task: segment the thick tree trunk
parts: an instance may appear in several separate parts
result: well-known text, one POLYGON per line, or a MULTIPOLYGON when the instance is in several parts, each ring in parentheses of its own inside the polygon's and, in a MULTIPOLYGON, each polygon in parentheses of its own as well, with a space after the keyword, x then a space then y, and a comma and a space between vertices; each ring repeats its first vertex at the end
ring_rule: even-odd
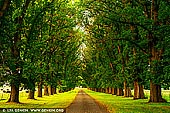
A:
POLYGON ((123 89, 121 88, 117 88, 117 96, 123 96, 123 89))
MULTIPOLYGON (((13 45, 11 46, 11 50, 12 58, 16 59, 14 60, 15 62, 14 61, 15 66, 13 67, 15 67, 15 71, 13 73, 13 83, 11 83, 11 94, 9 99, 8 102, 14 102, 19 103, 19 88, 20 82, 20 78, 19 74, 20 75, 19 71, 21 71, 18 69, 22 68, 19 66, 21 66, 20 62, 21 60, 20 55, 20 51, 19 46, 18 48, 21 39, 20 32, 21 32, 21 28, 23 21, 23 19, 26 13, 26 11, 30 2, 31 2, 30 0, 26 0, 24 7, 23 5, 22 14, 18 17, 16 19, 16 24, 21 25, 19 26, 18 26, 15 33, 13 37, 14 37, 13 40, 13 45)), ((11 0, 4 0, 3 5, 4 6, 0 7, 0 17, 2 17, 4 13, 8 8, 10 6, 11 0)))
POLYGON ((139 84, 137 79, 135 80, 134 81, 134 99, 144 99, 145 98, 144 93, 144 89, 142 84, 139 84))
POLYGON ((42 97, 42 82, 39 82, 38 85, 38 97, 42 97))
MULTIPOLYGON (((153 27, 152 30, 153 33, 148 34, 148 40, 152 40, 148 43, 149 50, 151 55, 149 63, 152 67, 156 66, 155 64, 151 64, 156 61, 159 62, 161 59, 162 61, 163 51, 163 47, 159 49, 155 47, 157 43, 158 40, 157 39, 155 35, 154 36, 154 32, 157 32, 155 28, 156 27, 153 27)), ((151 81, 150 79, 150 98, 149 102, 166 102, 166 100, 162 98, 161 91, 161 85, 153 83, 152 79, 151 81)), ((154 26, 155 26, 159 27, 160 25, 158 18, 159 6, 160 5, 158 1, 159 0, 152 0, 152 4, 150 12, 150 16, 154 23, 154 26)), ((151 72, 153 75, 157 74, 157 71, 156 70, 152 70, 151 72)), ((161 39, 159 40, 164 40, 162 39, 161 39)), ((159 63, 158 65, 160 65, 159 63)))
POLYGON ((44 95, 49 96, 48 89, 47 85, 44 85, 44 95))
POLYGON ((29 94, 27 99, 36 99, 34 98, 35 90, 31 91, 33 90, 29 90, 29 94))
POLYGON ((11 46, 11 50, 12 58, 15 59, 14 62, 13 62, 15 65, 15 70, 13 70, 13 74, 12 75, 13 77, 11 85, 11 94, 9 99, 8 102, 14 102, 19 103, 19 90, 20 78, 20 74, 18 69, 22 67, 18 66, 20 65, 19 62, 20 61, 16 62, 15 61, 20 60, 20 51, 18 47, 18 43, 19 43, 21 39, 19 35, 19 33, 20 29, 18 27, 15 34, 14 33, 13 45, 11 46))
POLYGON ((19 103, 19 85, 13 84, 11 84, 11 92, 10 97, 7 102, 14 102, 19 103))
POLYGON ((138 85, 138 81, 136 80, 134 80, 134 95, 133 99, 138 99, 138 92, 139 90, 138 85))
POLYGON ((149 102, 168 102, 166 100, 162 98, 161 91, 161 85, 154 84, 151 79, 150 84, 150 98, 149 102))

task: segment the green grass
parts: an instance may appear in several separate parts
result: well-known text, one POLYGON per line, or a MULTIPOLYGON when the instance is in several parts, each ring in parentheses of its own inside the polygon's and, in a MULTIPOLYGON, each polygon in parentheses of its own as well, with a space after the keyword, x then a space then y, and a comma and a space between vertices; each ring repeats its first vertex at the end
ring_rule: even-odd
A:
MULTIPOLYGON (((65 108, 69 106, 71 104, 75 97, 78 91, 78 90, 74 89, 76 90, 69 91, 69 92, 54 94, 56 95, 44 96, 41 98, 42 97, 37 97, 37 95, 35 95, 36 100, 28 99, 27 98, 28 94, 24 92, 21 92, 20 95, 20 102, 21 102, 20 104, 12 103, 6 103, 8 98, 9 98, 9 94, 5 94, 4 92, 3 97, 2 99, 2 93, 0 93, 0 108, 65 108)), ((38 92, 34 93, 37 94, 37 93, 38 92)))
MULTIPOLYGON (((91 90, 85 90, 89 95, 97 100, 101 103, 105 105, 110 113, 170 113, 170 102, 166 103, 148 103, 148 99, 143 99, 135 100, 134 101, 132 97, 128 98, 125 98, 121 96, 117 96, 109 94, 102 93, 90 91, 91 90)), ((164 91, 163 96, 169 99, 169 93, 165 92, 164 91)))

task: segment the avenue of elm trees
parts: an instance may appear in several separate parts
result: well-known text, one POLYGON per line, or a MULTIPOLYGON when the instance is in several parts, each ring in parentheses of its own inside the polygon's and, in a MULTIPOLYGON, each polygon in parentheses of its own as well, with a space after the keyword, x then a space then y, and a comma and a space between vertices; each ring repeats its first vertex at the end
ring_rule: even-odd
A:
POLYGON ((169 68, 169 60, 170 52, 169 54, 170 22, 170 4, 168 0, 103 0, 99 1, 89 0, 72 1, 62 0, 20 0, 2 0, 0 3, 0 57, 0 73, 1 83, 8 81, 11 85, 11 95, 8 101, 11 102, 19 102, 19 88, 21 84, 26 88, 29 89, 29 98, 34 100, 34 94, 36 86, 38 85, 38 96, 42 98, 42 86, 44 86, 44 94, 47 95, 55 93, 56 87, 65 86, 65 91, 75 87, 77 82, 80 84, 84 82, 91 88, 96 91, 112 92, 113 94, 122 95, 126 97, 131 96, 131 89, 134 88, 134 99, 145 98, 143 89, 147 87, 150 89, 150 102, 167 102, 162 97, 161 92, 161 88, 168 88, 170 84, 169 83, 169 68))

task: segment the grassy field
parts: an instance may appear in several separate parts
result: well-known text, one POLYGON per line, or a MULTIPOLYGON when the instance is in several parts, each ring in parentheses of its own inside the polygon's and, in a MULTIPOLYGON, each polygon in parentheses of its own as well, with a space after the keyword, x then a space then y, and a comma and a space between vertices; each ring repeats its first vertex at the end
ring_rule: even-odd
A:
POLYGON ((1 92, 0 94, 0 108, 65 108, 69 106, 71 104, 75 97, 78 91, 76 88, 75 90, 74 90, 67 92, 63 93, 59 93, 54 95, 40 97, 37 97, 37 92, 34 94, 36 94, 35 96, 36 100, 28 99, 27 100, 28 93, 22 92, 20 94, 20 102, 21 102, 20 104, 10 103, 6 103, 8 98, 9 98, 9 94, 5 93, 3 93, 3 96, 1 92))
MULTIPOLYGON (((111 113, 170 113, 170 101, 167 102, 169 103, 148 103, 148 99, 143 99, 135 100, 134 101, 132 97, 128 98, 121 97, 109 94, 100 93, 98 92, 94 92, 89 90, 85 90, 85 92, 89 94, 89 95, 97 100, 101 103, 108 107, 108 111, 111 113)), ((163 91, 163 97, 166 97, 166 99, 170 99, 169 97, 170 91, 163 91)), ((149 96, 149 91, 147 91, 146 92, 149 96)))

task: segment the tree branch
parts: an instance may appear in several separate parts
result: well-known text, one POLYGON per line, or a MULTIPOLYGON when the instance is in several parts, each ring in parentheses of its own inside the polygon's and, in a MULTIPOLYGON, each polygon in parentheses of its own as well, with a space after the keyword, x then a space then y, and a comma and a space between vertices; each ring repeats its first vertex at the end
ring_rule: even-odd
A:
POLYGON ((115 39, 112 40, 123 40, 127 41, 131 43, 137 47, 146 54, 148 54, 148 52, 138 45, 138 44, 131 40, 123 38, 119 38, 115 39))
POLYGON ((0 16, 1 18, 4 14, 4 13, 8 8, 11 2, 11 0, 4 0, 2 7, 0 7, 0 16))

